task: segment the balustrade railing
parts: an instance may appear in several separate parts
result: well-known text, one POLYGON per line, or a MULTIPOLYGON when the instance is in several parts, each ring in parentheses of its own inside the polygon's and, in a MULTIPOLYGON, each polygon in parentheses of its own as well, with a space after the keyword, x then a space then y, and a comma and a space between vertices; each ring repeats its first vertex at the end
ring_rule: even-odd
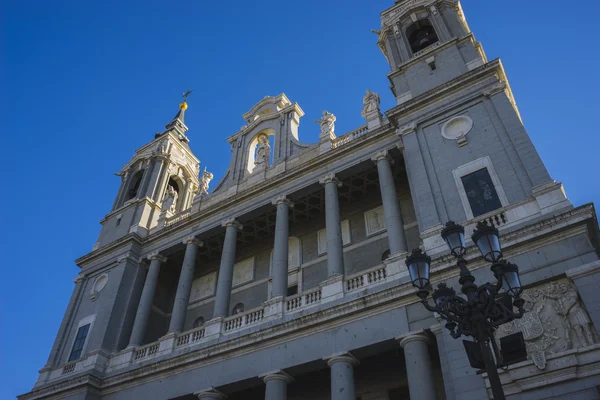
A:
POLYGON ((195 328, 195 330, 189 331, 179 335, 177 338, 175 345, 176 348, 182 347, 187 345, 192 344, 197 342, 204 337, 205 332, 205 328, 195 328))
POLYGON ((285 309, 286 312, 297 310, 304 307, 320 302, 322 295, 322 290, 319 286, 318 288, 310 290, 312 291, 299 294, 286 298, 285 309))
POLYGON ((348 277, 345 280, 345 285, 346 291, 351 291, 356 290, 364 286, 379 282, 384 280, 387 278, 387 274, 385 265, 379 265, 379 266, 348 277))
POLYGON ((336 148, 356 139, 367 134, 368 133, 368 129, 367 125, 364 125, 333 140, 332 144, 332 148, 336 148))
POLYGON ((70 373, 74 371, 76 366, 76 362, 75 362, 68 364, 63 367, 62 372, 63 375, 66 374, 70 373))
POLYGON ((257 323, 264 319, 264 307, 260 307, 235 316, 229 317, 224 320, 223 332, 226 333, 239 329, 243 327, 257 323))
POLYGON ((154 344, 146 345, 146 346, 136 350, 134 354, 134 360, 139 360, 153 356, 158 352, 159 348, 159 343, 152 343, 154 344))
POLYGON ((165 227, 172 225, 176 223, 185 219, 189 218, 191 214, 191 208, 186 210, 185 210, 165 220, 165 227))

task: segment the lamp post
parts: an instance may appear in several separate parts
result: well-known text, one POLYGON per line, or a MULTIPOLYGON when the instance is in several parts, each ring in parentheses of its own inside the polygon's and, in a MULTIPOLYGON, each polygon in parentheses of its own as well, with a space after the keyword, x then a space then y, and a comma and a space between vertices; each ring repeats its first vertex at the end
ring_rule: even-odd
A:
POLYGON ((449 287, 444 283, 440 283, 432 293, 433 305, 427 300, 429 295, 430 269, 431 258, 420 249, 415 249, 406 261, 413 285, 418 288, 417 295, 427 310, 438 313, 446 322, 445 326, 455 340, 462 335, 472 337, 479 347, 495 400, 505 399, 497 368, 502 365, 502 357, 494 338, 494 332, 498 326, 522 317, 525 311, 523 307, 525 301, 519 297, 522 291, 517 266, 502 259, 502 254, 498 230, 484 222, 478 223, 472 238, 486 261, 492 263, 491 269, 497 281, 497 284, 485 283, 479 286, 475 284, 475 278, 469 270, 464 256, 466 252, 464 233, 464 227, 449 220, 441 234, 453 256, 457 258, 457 266, 460 272, 459 282, 464 296, 457 295, 454 289, 449 287), (518 311, 514 311, 515 306, 518 311))

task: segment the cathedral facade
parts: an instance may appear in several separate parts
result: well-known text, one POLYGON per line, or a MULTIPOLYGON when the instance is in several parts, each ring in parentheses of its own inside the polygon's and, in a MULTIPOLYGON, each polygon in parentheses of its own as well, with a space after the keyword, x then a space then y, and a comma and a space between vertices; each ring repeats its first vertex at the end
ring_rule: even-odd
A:
MULTIPOLYGON (((91 252, 75 261, 81 269, 50 355, 33 389, 18 399, 139 399, 176 400, 199 399, 472 400, 492 398, 489 379, 471 366, 461 340, 452 338, 438 315, 426 310, 417 298, 405 262, 411 249, 420 248, 431 257, 431 284, 444 282, 458 290, 459 271, 440 233, 450 219, 464 225, 467 238, 481 221, 499 229, 504 256, 519 267, 526 313, 522 318, 500 326, 496 337, 522 332, 528 358, 498 371, 508 399, 595 399, 600 397, 600 313, 598 225, 593 204, 573 207, 560 184, 552 179, 525 130, 501 61, 487 59, 481 44, 476 41, 457 0, 400 0, 382 13, 377 42, 391 68, 388 78, 398 105, 381 111, 377 94, 367 90, 363 100, 364 125, 345 133, 335 132, 336 115, 324 110, 318 122, 321 132, 318 143, 301 142, 299 124, 304 111, 284 94, 265 97, 244 114, 245 126, 227 139, 232 154, 227 171, 217 183, 190 149, 185 122, 186 100, 164 131, 138 150, 118 174, 122 183, 91 252)), ((468 239, 466 258, 478 283, 495 279, 473 242, 468 239)))

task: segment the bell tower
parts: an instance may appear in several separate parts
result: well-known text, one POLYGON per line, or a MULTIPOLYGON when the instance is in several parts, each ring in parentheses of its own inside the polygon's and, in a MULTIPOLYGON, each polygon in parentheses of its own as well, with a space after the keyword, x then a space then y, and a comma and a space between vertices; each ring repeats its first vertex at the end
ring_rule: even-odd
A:
POLYGON ((190 209, 193 198, 199 187, 199 161, 191 151, 187 134, 188 129, 184 122, 185 112, 188 108, 187 97, 192 91, 183 94, 184 100, 179 106, 179 111, 163 132, 156 134, 154 140, 138 149, 132 159, 116 175, 121 178, 121 183, 111 212, 101 221, 102 227, 100 235, 94 249, 105 245, 133 232, 141 236, 145 236, 162 221, 175 214, 190 209))
POLYGON ((481 45, 476 41, 467 24, 460 3, 454 0, 401 0, 381 14, 381 31, 373 31, 378 34, 378 45, 390 65, 391 73, 387 75, 391 83, 391 88, 399 105, 484 64, 488 61, 481 45))

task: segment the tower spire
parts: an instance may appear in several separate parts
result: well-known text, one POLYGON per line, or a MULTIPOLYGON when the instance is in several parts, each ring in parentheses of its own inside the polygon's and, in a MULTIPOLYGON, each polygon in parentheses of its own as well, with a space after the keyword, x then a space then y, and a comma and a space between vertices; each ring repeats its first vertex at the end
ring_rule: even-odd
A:
POLYGON ((169 131, 174 130, 177 134, 180 140, 186 143, 190 141, 185 134, 188 130, 187 126, 186 126, 184 121, 185 113, 188 107, 187 101, 187 97, 193 92, 189 89, 182 95, 183 101, 179 106, 179 110, 173 120, 166 125, 166 129, 165 133, 169 131))

